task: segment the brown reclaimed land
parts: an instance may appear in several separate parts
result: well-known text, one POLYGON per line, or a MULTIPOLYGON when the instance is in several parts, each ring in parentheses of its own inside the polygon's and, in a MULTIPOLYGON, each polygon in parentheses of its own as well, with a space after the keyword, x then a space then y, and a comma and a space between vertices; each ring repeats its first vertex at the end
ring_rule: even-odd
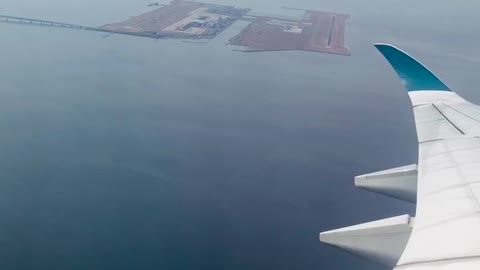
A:
POLYGON ((172 1, 171 4, 141 15, 133 17, 125 21, 117 23, 108 24, 101 27, 103 29, 121 32, 155 32, 160 33, 167 27, 189 16, 189 13, 198 9, 199 8, 208 6, 208 5, 201 3, 185 1, 178 1, 172 1))
POLYGON ((254 21, 239 34, 230 40, 230 44, 247 47, 251 51, 300 50, 345 55, 350 55, 350 49, 344 46, 345 36, 345 25, 349 15, 306 10, 302 20, 298 21, 271 17, 247 15, 249 10, 190 1, 174 0, 168 5, 154 10, 139 16, 136 16, 124 21, 105 25, 99 28, 109 32, 137 35, 158 38, 187 38, 191 39, 200 38, 209 39, 213 38, 237 20, 252 20, 254 21))
POLYGON ((344 46, 345 22, 350 16, 348 15, 315 11, 307 11, 301 22, 288 22, 281 19, 269 18, 259 18, 251 24, 238 35, 230 40, 230 44, 248 47, 250 51, 300 50, 345 55, 350 55, 350 49, 344 46), (295 32, 285 30, 293 26, 299 28, 302 32, 295 32))
POLYGON ((304 36, 294 33, 282 31, 273 26, 269 25, 270 20, 261 20, 250 24, 241 34, 230 41, 231 44, 243 46, 255 49, 266 50, 291 50, 292 48, 303 47, 305 44, 306 40, 304 36))
POLYGON ((308 11, 312 13, 312 20, 313 33, 311 38, 304 48, 304 50, 311 51, 317 51, 327 53, 346 55, 350 55, 351 53, 350 49, 346 47, 344 43, 345 39, 345 28, 346 20, 351 17, 348 15, 342 14, 328 13, 316 11, 308 11))

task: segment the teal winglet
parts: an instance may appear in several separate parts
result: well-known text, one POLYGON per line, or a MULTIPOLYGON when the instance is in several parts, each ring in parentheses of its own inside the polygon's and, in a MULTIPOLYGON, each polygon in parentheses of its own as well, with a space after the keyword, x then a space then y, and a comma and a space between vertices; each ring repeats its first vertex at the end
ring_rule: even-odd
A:
POLYGON ((396 47, 388 44, 375 44, 374 46, 381 52, 396 72, 400 78, 407 91, 452 91, 441 81, 427 68, 415 59, 396 47))

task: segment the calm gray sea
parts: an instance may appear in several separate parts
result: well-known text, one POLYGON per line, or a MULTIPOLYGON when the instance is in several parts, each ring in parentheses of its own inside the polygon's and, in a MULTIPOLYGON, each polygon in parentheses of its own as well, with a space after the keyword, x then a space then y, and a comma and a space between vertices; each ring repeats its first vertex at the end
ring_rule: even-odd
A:
MULTIPOLYGON (((480 101, 477 85, 480 56, 477 49, 480 18, 476 14, 480 4, 466 1, 447 4, 439 1, 275 0, 218 1, 213 2, 254 8, 258 12, 296 16, 279 8, 285 6, 349 13, 353 16, 347 25, 347 43, 352 49, 353 56, 347 57, 301 52, 282 52, 247 54, 232 51, 225 43, 243 27, 239 23, 208 44, 190 44, 172 40, 153 41, 148 39, 67 30, 0 24, 0 269, 216 269, 220 270, 277 269, 385 269, 321 244, 317 239, 320 231, 400 214, 413 213, 414 206, 355 189, 352 182, 355 175, 416 162, 416 138, 410 105, 406 94, 393 72, 370 44, 377 41, 394 43, 425 62, 453 88, 472 101, 480 101)), ((0 14, 26 16, 96 26, 145 12, 150 1, 79 0, 1 0, 0 14)))

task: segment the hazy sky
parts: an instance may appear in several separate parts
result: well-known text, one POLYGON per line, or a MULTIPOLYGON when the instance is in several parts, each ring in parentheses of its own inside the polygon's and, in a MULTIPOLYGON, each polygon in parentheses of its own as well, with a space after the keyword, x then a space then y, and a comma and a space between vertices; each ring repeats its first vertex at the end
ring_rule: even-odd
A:
MULTIPOLYGON (((417 146, 411 109, 407 96, 395 74, 371 44, 375 42, 390 42, 404 49, 425 63, 452 88, 471 101, 480 102, 477 73, 480 56, 477 52, 478 3, 471 1, 358 1, 354 0, 332 1, 295 0, 273 1, 216 1, 212 2, 251 8, 260 13, 293 14, 279 8, 284 6, 349 13, 352 17, 347 24, 346 44, 352 49, 352 56, 348 57, 301 52, 279 52, 259 54, 241 54, 224 44, 243 27, 236 25, 208 44, 190 44, 172 40, 155 41, 123 36, 106 37, 97 33, 0 24, 2 60, 0 66, 0 230, 0 269, 366 269, 385 269, 324 245, 317 240, 319 231, 412 212, 413 206, 353 188, 354 175, 416 162, 417 146)), ((144 12, 149 1, 79 0, 2 0, 0 14, 23 16, 97 26, 144 12)))

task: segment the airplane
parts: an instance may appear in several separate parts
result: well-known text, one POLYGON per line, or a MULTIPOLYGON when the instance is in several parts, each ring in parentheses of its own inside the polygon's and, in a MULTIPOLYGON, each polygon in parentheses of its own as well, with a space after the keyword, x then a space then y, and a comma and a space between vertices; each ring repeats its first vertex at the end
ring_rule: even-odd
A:
POLYGON ((405 201, 416 203, 416 216, 403 215, 319 233, 320 241, 357 255, 398 270, 480 270, 480 107, 467 101, 455 93, 426 67, 407 53, 389 44, 375 44, 376 48, 386 59, 397 74, 408 93, 413 109, 419 146, 418 160, 417 164, 367 174, 355 177, 355 185, 360 188, 405 201))

